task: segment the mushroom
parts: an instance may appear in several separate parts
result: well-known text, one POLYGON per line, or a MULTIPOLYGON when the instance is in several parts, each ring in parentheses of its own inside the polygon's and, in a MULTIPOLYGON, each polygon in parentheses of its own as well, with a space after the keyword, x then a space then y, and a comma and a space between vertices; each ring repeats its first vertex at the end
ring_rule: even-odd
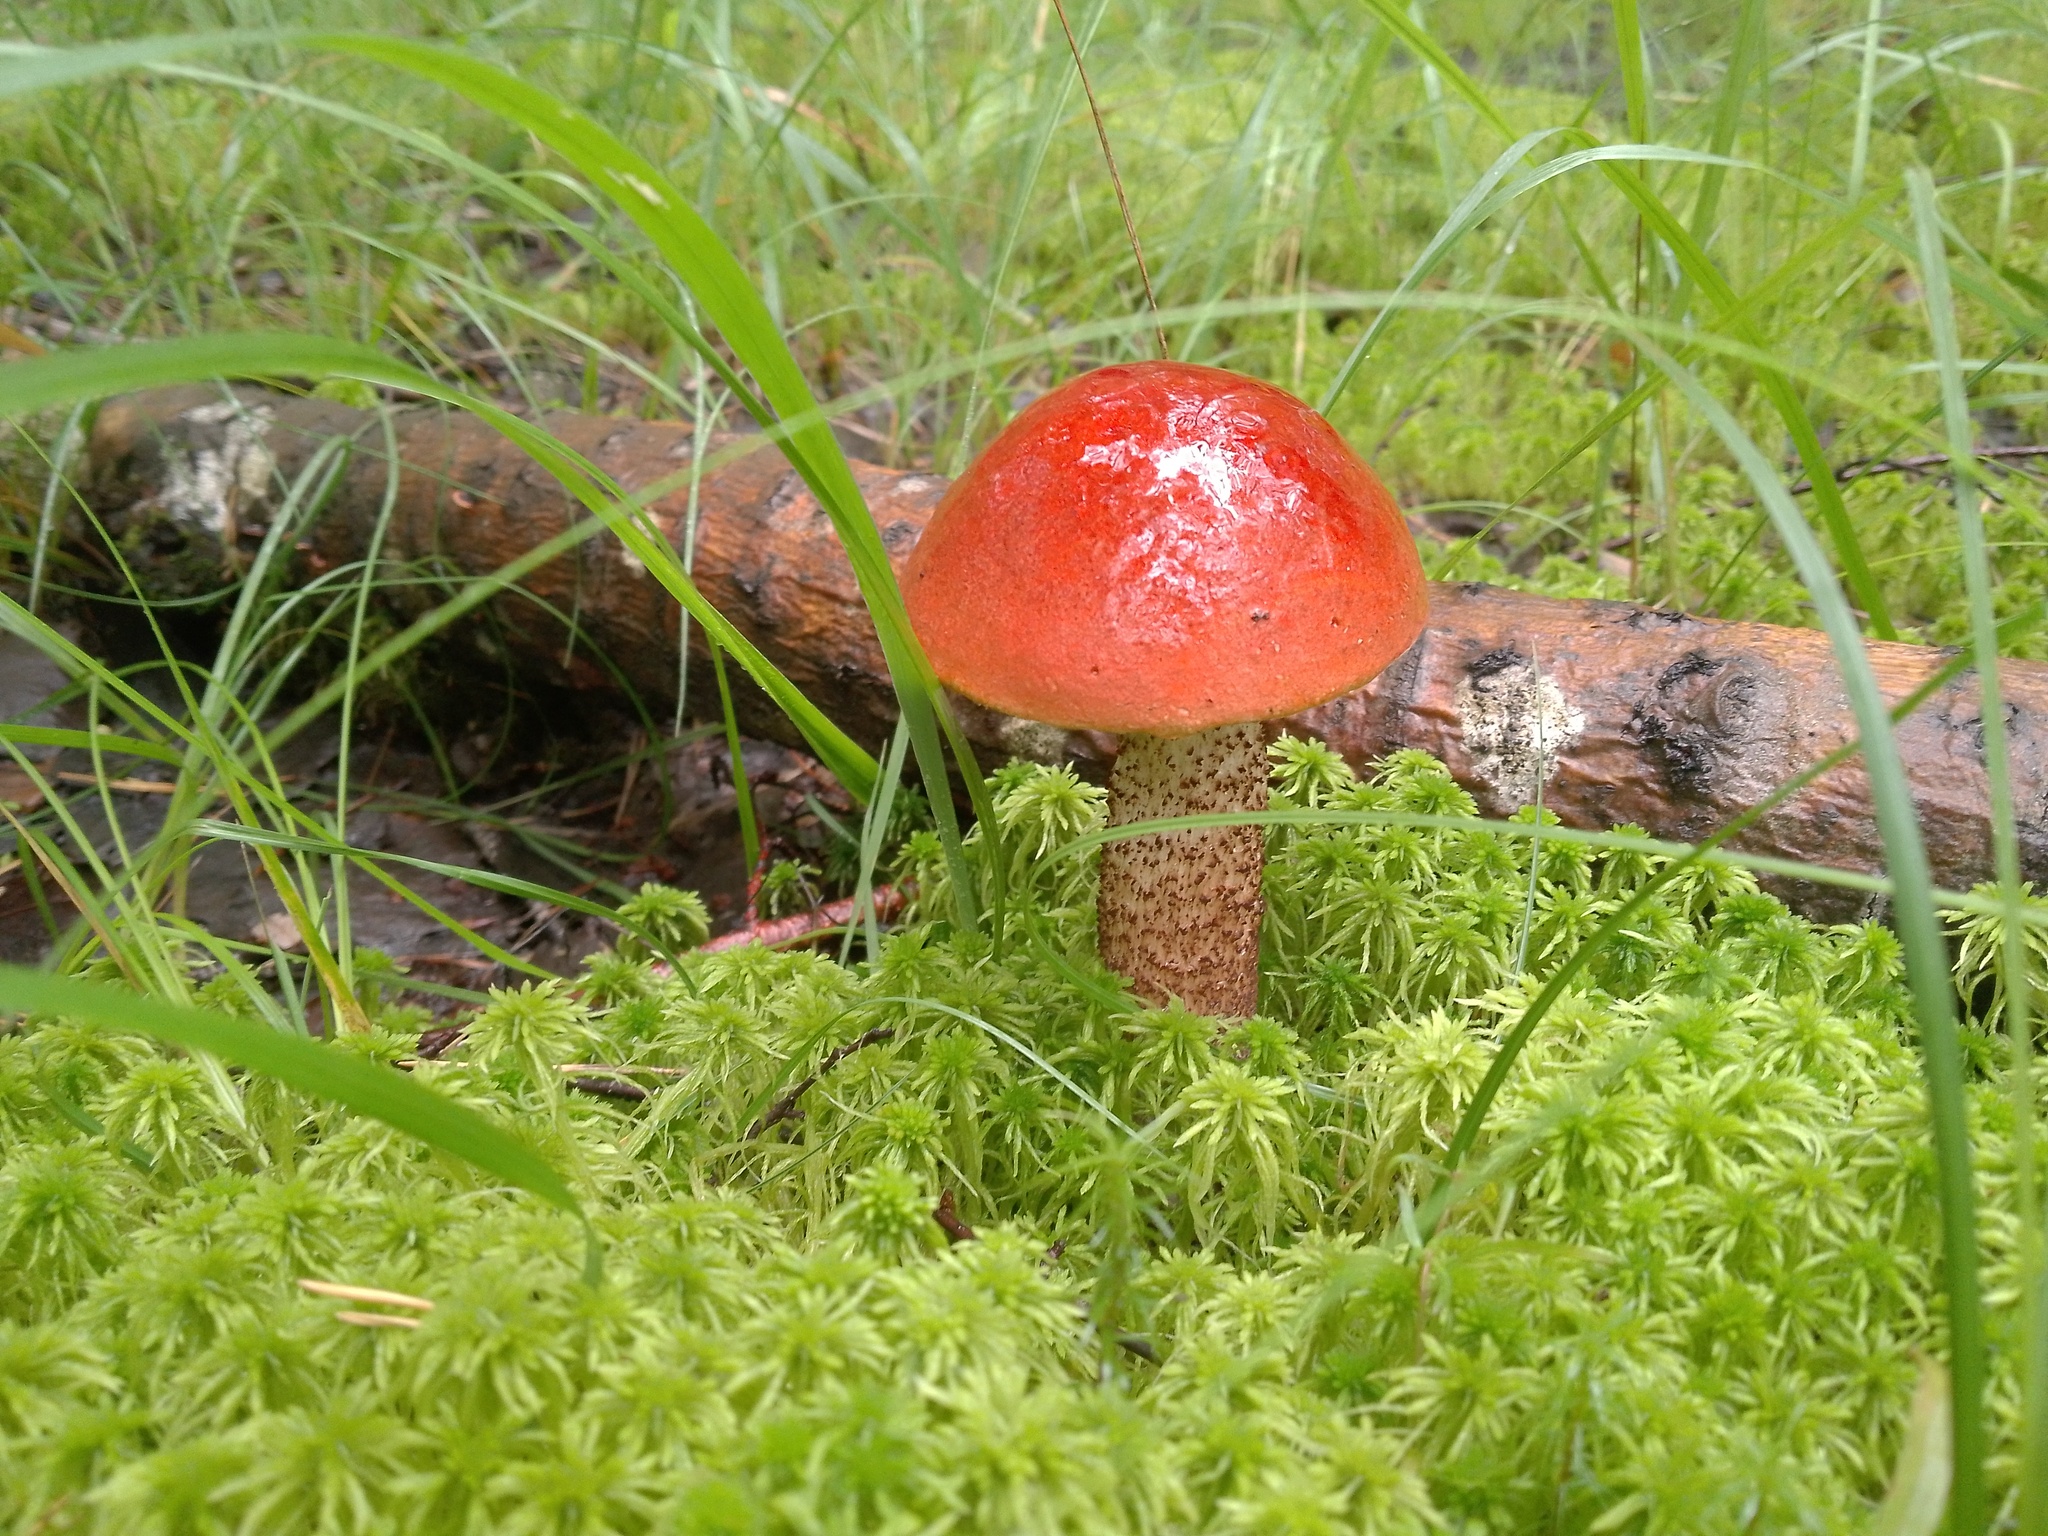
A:
MULTIPOLYGON (((1426 619, 1426 583, 1412 539, 1392 497, 1323 417, 1278 387, 1223 370, 1166 361, 1101 367, 1029 404, 948 489, 909 560, 903 577, 909 617, 941 680, 960 694, 1015 716, 1123 737, 1108 786, 1111 825, 1197 813, 1260 811, 1268 803, 1264 721, 1320 703, 1370 680, 1412 644, 1426 619)), ((1254 825, 1135 836, 1104 847, 1098 907, 1100 957, 1144 998, 1223 1018, 1256 1011, 1264 832, 1254 825)))

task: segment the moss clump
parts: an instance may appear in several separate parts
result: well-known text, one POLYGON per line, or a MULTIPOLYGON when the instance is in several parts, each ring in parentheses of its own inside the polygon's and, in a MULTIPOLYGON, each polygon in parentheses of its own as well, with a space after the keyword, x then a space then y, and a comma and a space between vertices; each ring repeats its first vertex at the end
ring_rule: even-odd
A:
MULTIPOLYGON (((1546 1022, 1512 1074, 1447 1222, 1424 1244, 1413 1211, 1429 1170, 1531 988, 1657 861, 1556 840, 1530 846, 1487 830, 1337 825, 1274 833, 1265 1014, 1233 1024, 1137 1005, 1093 964, 1090 866, 1054 851, 1100 819, 1096 793, 1059 771, 1011 767, 992 782, 1013 860, 1005 942, 921 919, 860 964, 758 949, 687 955, 676 969, 606 959, 579 1000, 556 985, 499 995, 451 1059, 413 1065, 418 1078, 527 1132, 583 1186, 610 1256, 602 1285, 584 1285, 579 1231, 373 1122, 55 1021, 0 1036, 0 1513, 18 1528, 291 1531, 1718 1531, 1862 1528, 1894 1458, 1921 1351, 1942 1350, 1930 1149, 1890 936, 1875 928, 1814 929, 1725 866, 1675 884, 1546 1022), (353 1325, 293 1283, 314 1275, 432 1299, 416 1328, 353 1325), (599 1060, 653 1088, 643 1102, 568 1093, 555 1064, 599 1060)), ((1276 748, 1275 794, 1295 806, 1469 814, 1439 764, 1405 753, 1364 783, 1310 743, 1276 748)), ((1991 1296, 2013 1294, 2009 1102, 1988 1079, 1973 1087, 1991 1296)), ((2015 1323, 1995 1311, 1999 1476, 2010 1476, 2015 1323)))

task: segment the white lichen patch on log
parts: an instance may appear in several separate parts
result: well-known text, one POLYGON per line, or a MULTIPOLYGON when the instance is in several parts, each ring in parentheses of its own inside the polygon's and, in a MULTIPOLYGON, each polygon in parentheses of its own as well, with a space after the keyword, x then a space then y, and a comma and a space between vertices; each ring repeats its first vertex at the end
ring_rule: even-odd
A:
POLYGON ((1003 748, 1015 757, 1050 765, 1064 764, 1072 756, 1066 732, 1053 726, 1012 716, 998 715, 995 729, 997 738, 1003 748))
POLYGON ((948 704, 971 739, 981 743, 994 743, 1004 755, 1054 767, 1080 760, 1098 759, 1106 754, 1098 743, 1106 744, 1110 737, 1088 738, 1084 734, 1002 713, 950 689, 947 694, 948 704))
POLYGON ((1567 699, 1557 683, 1528 658, 1516 656, 1499 665, 1474 670, 1458 683, 1454 702, 1473 773, 1508 803, 1526 804, 1536 800, 1539 785, 1556 775, 1561 754, 1574 745, 1586 728, 1586 715, 1567 699))
MULTIPOLYGON (((1219 1017, 1244 1017, 1256 1012, 1265 833, 1260 826, 1233 826, 1148 835, 1110 843, 1103 850, 1098 908, 1099 948, 1104 965, 1124 976, 1139 995, 1158 1005, 1176 997, 1193 1012, 1219 1017)), ((1140 735, 1126 737, 1111 774, 1108 819, 1112 826, 1176 816, 1264 810, 1268 800, 1267 760, 1261 727, 1254 723, 1225 726, 1173 740, 1140 735)))
POLYGON ((195 433, 166 446, 163 480, 155 501, 169 516, 223 539, 246 509, 267 495, 277 463, 265 440, 276 416, 269 405, 248 406, 236 401, 222 401, 185 410, 179 419, 198 427, 220 426, 219 441, 202 440, 211 435, 195 433))

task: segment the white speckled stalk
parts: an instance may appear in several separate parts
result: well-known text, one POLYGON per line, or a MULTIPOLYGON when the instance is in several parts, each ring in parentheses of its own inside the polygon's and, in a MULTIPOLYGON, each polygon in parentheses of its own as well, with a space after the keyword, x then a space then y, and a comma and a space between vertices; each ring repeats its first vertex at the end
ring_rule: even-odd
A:
MULTIPOLYGON (((1219 1017, 1248 1017, 1257 1007, 1264 828, 1243 826, 1149 835, 1108 844, 1103 851, 1098 909, 1100 954, 1105 965, 1127 978, 1139 995, 1158 1005, 1175 996, 1192 1011, 1219 1017)), ((1124 739, 1110 778, 1108 816, 1111 825, 1182 815, 1260 810, 1267 806, 1267 763, 1261 728, 1250 722, 1171 739, 1135 734, 1124 739)))

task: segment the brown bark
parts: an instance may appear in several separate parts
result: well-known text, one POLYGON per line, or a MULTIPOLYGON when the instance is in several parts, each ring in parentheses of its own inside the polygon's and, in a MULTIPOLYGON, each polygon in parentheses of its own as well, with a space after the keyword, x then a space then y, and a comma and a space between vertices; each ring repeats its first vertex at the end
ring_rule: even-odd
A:
MULTIPOLYGON (((1551 600, 1480 585, 1434 586, 1424 637, 1373 685, 1281 723, 1327 740, 1357 765, 1404 746, 1440 755, 1488 815, 1504 815, 1529 799, 1541 766, 1543 803, 1576 827, 1633 822, 1660 836, 1697 841, 1855 732, 1824 636, 1815 631, 1707 620, 1625 604, 1551 600)), ((247 553, 292 476, 327 437, 350 434, 357 444, 342 481, 299 547, 308 573, 362 557, 385 494, 381 428, 363 411, 244 389, 236 413, 218 390, 168 390, 108 403, 93 432, 88 497, 155 589, 179 596, 220 582, 247 553)), ((706 596, 857 739, 879 744, 894 722, 893 699, 878 647, 828 519, 774 450, 719 443, 721 461, 703 481, 693 566, 706 596)), ((396 414, 402 468, 384 559, 457 577, 488 572, 567 526, 573 510, 549 476, 473 418, 420 407, 396 414)), ((577 617, 587 641, 565 653, 562 629, 508 598, 483 645, 503 648, 521 677, 578 691, 617 692, 600 649, 630 686, 664 709, 675 697, 677 605, 608 538, 532 573, 525 588, 577 617)), ((1989 877, 1988 803, 1975 679, 1966 675, 1939 691, 1898 733, 1939 883, 1960 888, 1989 877)), ((1748 829, 1739 847, 1869 872, 1883 863, 1864 770, 1853 763, 1835 770, 1748 829)), ((2029 878, 2048 883, 2048 666, 2010 662, 2004 669, 2023 866, 2029 878)), ((692 451, 686 426, 561 414, 546 424, 630 488, 682 474, 692 451)), ((992 756, 1071 757, 1098 770, 1115 754, 1112 740, 1018 721, 963 703, 967 731, 992 756)), ((893 557, 906 556, 946 481, 857 463, 853 468, 893 557)), ((1873 643, 1868 651, 1888 698, 1901 698, 1949 659, 1949 652, 1873 643)), ((1846 917, 1866 909, 1856 895, 1806 887, 1788 892, 1815 916, 1846 917)), ((740 706, 750 731, 789 740, 789 726, 751 689, 740 706)), ((380 599, 404 616, 445 595, 431 588, 391 586, 380 599)), ((680 488, 653 508, 663 528, 680 540, 687 498, 680 488)), ((716 694, 692 674, 692 698, 708 707, 716 694)))

